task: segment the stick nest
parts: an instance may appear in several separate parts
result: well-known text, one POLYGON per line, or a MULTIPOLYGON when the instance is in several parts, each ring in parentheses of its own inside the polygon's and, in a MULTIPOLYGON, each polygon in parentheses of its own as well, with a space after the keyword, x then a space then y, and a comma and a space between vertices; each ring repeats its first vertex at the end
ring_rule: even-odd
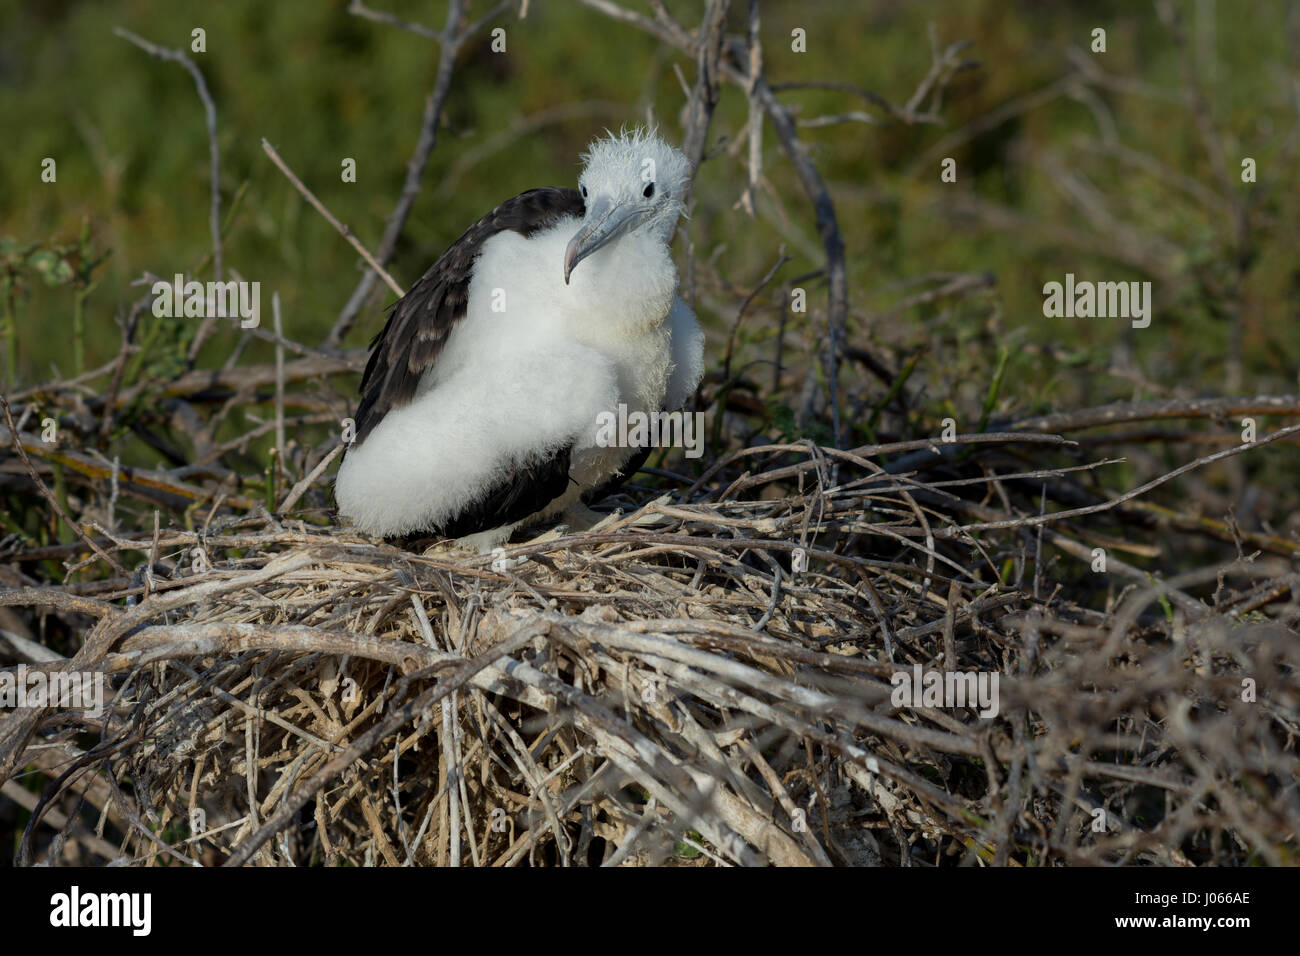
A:
MULTIPOLYGON (((24 861, 75 841, 81 862, 442 865, 751 864, 923 865, 1152 863, 1182 865, 1292 862, 1297 845, 1297 716, 1294 566, 1259 556, 1173 580, 1121 587, 1083 562, 1041 562, 1045 525, 1027 519, 960 525, 958 516, 980 508, 969 478, 925 483, 867 468, 865 478, 833 474, 855 461, 808 444, 750 451, 780 465, 721 484, 722 467, 687 492, 614 514, 590 534, 556 533, 484 556, 437 547, 421 552, 265 514, 230 520, 223 527, 112 539, 105 550, 147 552, 126 586, 11 589, 6 604, 40 604, 95 621, 70 665, 109 674, 113 699, 102 720, 58 710, 4 716, 8 765, 45 775, 18 854, 24 861), (895 698, 896 676, 919 670, 997 673, 996 716, 970 706, 927 707, 895 698)), ((1068 554, 1070 538, 1048 532, 1068 554)))

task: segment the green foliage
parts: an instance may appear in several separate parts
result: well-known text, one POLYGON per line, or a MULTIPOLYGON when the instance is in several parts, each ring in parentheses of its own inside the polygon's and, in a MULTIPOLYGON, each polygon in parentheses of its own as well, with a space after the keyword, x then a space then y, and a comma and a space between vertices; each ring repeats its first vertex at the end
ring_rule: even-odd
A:
MULTIPOLYGON (((84 334, 84 310, 86 301, 98 284, 93 272, 109 255, 98 252, 91 234, 89 220, 84 220, 78 238, 69 242, 46 241, 26 242, 11 236, 0 236, 0 338, 5 356, 4 374, 7 383, 17 382, 19 350, 18 319, 19 306, 30 297, 33 286, 40 284, 52 289, 69 289, 72 294, 72 316, 71 327, 74 371, 79 373, 85 370, 84 334)), ((66 341, 60 340, 60 348, 66 348, 66 341)))
MULTIPOLYGON (((318 341, 356 282, 356 257, 265 161, 257 142, 265 134, 331 209, 373 247, 397 197, 438 56, 435 43, 349 14, 339 4, 271 5, 245 0, 213 5, 31 4, 0 0, 0 49, 13 82, 0 104, 0 128, 42 132, 11 139, 0 158, 0 216, 12 235, 69 236, 83 218, 118 250, 85 330, 86 363, 103 362, 118 346, 110 314, 144 268, 161 275, 197 267, 208 257, 206 132, 191 80, 177 65, 152 59, 110 32, 119 25, 164 45, 186 48, 196 25, 207 30, 207 53, 193 54, 217 101, 228 265, 281 288, 293 338, 318 341), (358 160, 359 183, 341 184, 338 165, 345 156, 358 160), (58 159, 58 183, 39 182, 40 162, 58 159)), ((997 0, 943 4, 941 18, 927 5, 765 3, 762 8, 766 71, 778 82, 830 79, 862 86, 901 102, 929 68, 928 23, 935 22, 943 42, 969 38, 982 69, 961 75, 944 101, 945 126, 817 126, 801 131, 835 193, 855 297, 892 278, 933 271, 993 270, 1013 328, 1065 350, 1117 344, 1126 334, 1117 324, 1043 319, 1039 287, 1064 271, 1142 279, 1110 252, 1104 235, 1084 242, 1089 230, 1054 177, 1033 159, 1049 151, 1089 180, 1122 219, 1183 249, 1182 275, 1207 284, 1167 283, 1160 332, 1132 343, 1168 380, 1209 373, 1223 350, 1225 322, 1214 301, 1226 291, 1225 221, 1183 195, 1171 177, 1099 157, 1079 144, 1098 133, 1097 112, 1066 98, 1010 118, 951 148, 960 172, 956 188, 940 188, 931 169, 915 165, 944 136, 1063 75, 1062 49, 1081 47, 1099 21, 1108 28, 1109 48, 1097 65, 1159 88, 1178 89, 1184 78, 1177 52, 1150 7, 1125 5, 1101 11, 1066 2, 1023 6, 1010 18, 997 0), (1023 215, 1024 227, 992 227, 972 219, 955 229, 946 211, 959 192, 1023 215), (808 30, 809 53, 794 53, 787 40, 794 25, 808 30)), ((501 199, 531 185, 573 181, 578 151, 598 128, 644 119, 647 100, 673 136, 682 96, 671 62, 693 76, 689 57, 664 57, 654 39, 574 3, 538 3, 525 20, 503 15, 509 51, 493 55, 485 33, 462 52, 443 130, 393 270, 408 283, 470 222, 501 199), (481 157, 448 192, 438 187, 466 151, 545 110, 575 102, 596 104, 481 157)), ((1231 156, 1254 154, 1265 177, 1276 174, 1290 104, 1263 62, 1284 63, 1283 4, 1265 1, 1250 18, 1219 8, 1212 93, 1231 156)), ((1192 115, 1161 98, 1114 94, 1104 103, 1123 146, 1150 153, 1177 176, 1212 182, 1192 115)), ((721 160, 704 166, 694 235, 728 243, 722 266, 737 275, 771 253, 771 236, 732 209, 738 173, 721 160)), ((45 376, 50 361, 65 361, 65 337, 47 334, 55 305, 40 299, 17 318, 24 381, 45 376)), ((1247 358, 1259 370, 1291 371, 1300 360, 1300 340, 1248 315, 1247 358)), ((1251 275, 1252 296, 1281 304, 1298 300, 1293 260, 1264 248, 1251 275)), ((1021 388, 1052 375, 1057 360, 1019 351, 1011 356, 1006 381, 1021 388)), ((784 94, 802 117, 859 105, 832 90, 784 94)), ((787 225, 801 254, 792 269, 819 266, 815 228, 796 213, 787 225)), ((717 135, 732 135, 745 122, 744 98, 727 86, 714 121, 717 135)), ((384 6, 398 16, 441 27, 442 6, 398 0, 384 6)), ((765 174, 777 188, 798 190, 789 167, 767 136, 765 174)), ((1296 198, 1293 190, 1276 214, 1278 247, 1295 248, 1296 198)), ((372 307, 352 341, 365 342, 381 321, 372 307)), ((688 23, 699 13, 693 4, 673 3, 674 13, 688 23)), ((1106 383, 1094 380, 1071 387, 1097 393, 1106 383)))
POLYGON ((696 845, 703 845, 705 841, 699 832, 689 829, 685 835, 688 842, 684 840, 675 842, 674 849, 674 855, 678 858, 684 860, 696 860, 704 854, 696 845))

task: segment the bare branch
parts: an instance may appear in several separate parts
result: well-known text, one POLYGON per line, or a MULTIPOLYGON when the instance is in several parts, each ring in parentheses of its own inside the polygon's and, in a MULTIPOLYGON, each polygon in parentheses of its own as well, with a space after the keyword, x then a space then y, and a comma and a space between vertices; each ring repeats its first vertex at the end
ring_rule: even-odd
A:
POLYGON ((347 226, 339 221, 291 170, 268 141, 263 137, 262 142, 263 149, 275 164, 298 191, 345 239, 384 281, 399 298, 405 292, 359 241, 347 226))
MULTIPOLYGON (((217 119, 216 108, 202 73, 194 62, 182 51, 156 45, 120 27, 114 27, 114 34, 129 41, 154 57, 178 63, 190 73, 205 111, 210 159, 210 197, 209 226, 212 242, 214 274, 217 282, 223 280, 223 254, 220 224, 220 161, 217 136, 217 119)), ((189 353, 189 360, 192 364, 212 328, 214 317, 207 317, 196 334, 189 353)))

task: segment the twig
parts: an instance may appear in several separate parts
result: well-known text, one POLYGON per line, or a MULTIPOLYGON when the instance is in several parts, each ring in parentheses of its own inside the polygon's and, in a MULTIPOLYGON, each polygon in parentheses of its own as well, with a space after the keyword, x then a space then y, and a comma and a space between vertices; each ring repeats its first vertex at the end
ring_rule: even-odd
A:
POLYGON ((1279 430, 1247 444, 1242 444, 1196 459, 1124 493, 1099 504, 1028 517, 979 523, 942 529, 936 535, 943 537, 963 536, 975 531, 984 531, 1017 527, 1028 527, 1110 510, 1125 502, 1137 497, 1179 476, 1208 464, 1235 456, 1291 435, 1300 434, 1300 423, 1279 430))
MULTIPOLYGON (((451 87, 456 57, 462 45, 487 22, 509 7, 509 1, 499 3, 482 19, 459 33, 458 28, 463 16, 464 0, 449 0, 446 21, 442 31, 432 36, 440 44, 440 54, 433 88, 426 99, 417 143, 408 161, 406 175, 401 195, 389 219, 377 250, 377 263, 387 264, 394 255, 399 238, 414 205, 429 158, 437 142, 437 129, 451 87)), ((330 348, 339 346, 370 294, 375 275, 383 271, 367 258, 372 270, 364 273, 327 336, 323 345, 330 348)), ((355 0, 349 11, 356 13, 363 6, 355 0)))
MULTIPOLYGON (((204 108, 207 127, 210 159, 210 197, 209 226, 212 242, 212 252, 215 280, 223 280, 223 254, 220 223, 220 174, 216 108, 202 73, 194 62, 181 50, 158 46, 120 27, 114 27, 115 35, 127 40, 154 57, 178 63, 191 74, 204 108)), ((215 320, 214 316, 208 316, 196 334, 188 356, 190 363, 194 361, 215 320)))
POLYGON ((1175 418, 1203 418, 1220 419, 1245 415, 1300 415, 1300 395, 1257 395, 1240 397, 1176 399, 1136 402, 1119 402, 1099 407, 1062 412, 1018 420, 1009 428, 1040 432, 1062 432, 1134 421, 1175 418))
MULTIPOLYGON (((532 640, 536 633, 534 628, 521 628, 519 632, 475 659, 465 662, 450 675, 412 701, 394 709, 382 720, 360 737, 342 754, 332 759, 328 764, 300 786, 280 810, 257 831, 242 841, 223 865, 228 867, 241 866, 269 839, 287 824, 304 804, 331 780, 360 758, 386 736, 463 685, 481 670, 532 640)), ((408 678, 399 687, 399 692, 403 691, 408 678)))
MULTIPOLYGON (((275 434, 277 461, 276 468, 281 474, 288 475, 287 468, 284 416, 285 382, 284 373, 284 347, 277 343, 275 350, 276 387, 275 394, 275 434)), ((272 296, 273 320, 274 332, 277 338, 282 340, 283 334, 280 297, 277 289, 272 296)))
POLYGON ((343 450, 345 446, 341 442, 333 447, 309 473, 296 483, 280 504, 276 511, 277 514, 287 514, 311 485, 325 470, 329 465, 343 450))
POLYGON ((394 293, 400 297, 404 292, 396 282, 359 242, 349 228, 334 217, 317 198, 288 167, 268 140, 262 138, 262 147, 273 162, 289 180, 304 198, 332 225, 384 281, 394 293))
POLYGON ((16 448, 25 465, 32 480, 58 517, 96 554, 120 574, 125 574, 125 570, 119 562, 93 542, 80 526, 69 518, 53 493, 40 477, 23 444, 13 420, 8 400, 0 394, 0 406, 3 406, 4 414, 11 441, 16 448))

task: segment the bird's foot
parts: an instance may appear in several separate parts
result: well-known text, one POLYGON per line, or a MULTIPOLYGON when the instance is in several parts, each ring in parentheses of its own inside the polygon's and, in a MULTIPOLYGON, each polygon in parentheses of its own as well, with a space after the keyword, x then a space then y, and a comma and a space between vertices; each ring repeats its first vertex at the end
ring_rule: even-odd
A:
POLYGON ((454 540, 451 544, 454 548, 480 554, 491 554, 506 544, 515 530, 520 526, 516 523, 465 536, 454 540))

